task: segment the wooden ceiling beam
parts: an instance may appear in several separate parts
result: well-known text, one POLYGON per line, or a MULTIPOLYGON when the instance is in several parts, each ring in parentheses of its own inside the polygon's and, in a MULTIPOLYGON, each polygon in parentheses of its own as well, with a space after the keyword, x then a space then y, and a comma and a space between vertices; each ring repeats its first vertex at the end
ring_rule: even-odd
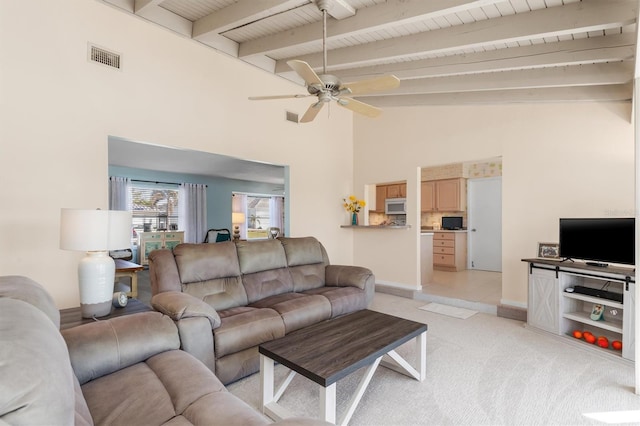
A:
MULTIPOLYGON (((503 43, 514 43, 548 37, 555 37, 590 31, 602 31, 627 25, 634 23, 638 7, 638 0, 618 0, 614 2, 583 0, 582 2, 532 11, 527 13, 512 15, 405 36, 337 49, 330 50, 328 70, 370 65, 392 59, 399 59, 429 54, 443 54, 503 43)), ((318 69, 322 66, 322 53, 306 55, 295 58, 309 63, 313 68, 318 69)), ((294 58, 287 58, 276 61, 276 73, 289 70, 286 61, 294 58)))
MULTIPOLYGON (((593 85, 598 86, 616 84, 624 84, 632 81, 634 72, 632 60, 627 62, 611 63, 545 68, 466 75, 416 79, 403 81, 398 88, 388 91, 371 93, 376 96, 438 93, 467 92, 493 90, 529 89, 537 88, 583 86, 593 85)), ((358 98, 366 98, 369 96, 363 95, 358 98)))
MULTIPOLYGON (((241 0, 220 10, 203 17, 194 22, 192 37, 197 40, 202 38, 211 33, 219 34, 230 29, 251 23, 265 18, 308 3, 308 0, 263 0, 259 1, 251 0, 241 0)), ((155 1, 153 0, 144 0, 147 1, 155 1)))
POLYGON ((602 102, 630 102, 632 98, 633 87, 631 83, 616 85, 592 86, 559 87, 513 90, 503 90, 455 93, 420 94, 399 96, 386 96, 358 98, 362 101, 381 108, 438 105, 436 106, 449 105, 498 104, 513 103, 541 103, 597 101, 602 102))
POLYGON ((332 72, 344 82, 348 82, 382 75, 393 74, 402 80, 418 78, 469 74, 487 72, 508 71, 517 69, 575 65, 629 60, 635 56, 635 34, 625 32, 624 34, 564 41, 503 49, 492 51, 397 63, 347 69, 332 72))
MULTIPOLYGON (((390 0, 382 4, 358 10, 356 15, 342 20, 328 20, 327 25, 328 41, 378 30, 382 30, 391 26, 405 25, 416 21, 438 17, 488 5, 498 3, 505 0, 390 0)), ((239 57, 263 54, 267 54, 273 51, 317 43, 322 35, 322 27, 317 23, 313 23, 281 32, 273 35, 241 43, 239 50, 239 57)))

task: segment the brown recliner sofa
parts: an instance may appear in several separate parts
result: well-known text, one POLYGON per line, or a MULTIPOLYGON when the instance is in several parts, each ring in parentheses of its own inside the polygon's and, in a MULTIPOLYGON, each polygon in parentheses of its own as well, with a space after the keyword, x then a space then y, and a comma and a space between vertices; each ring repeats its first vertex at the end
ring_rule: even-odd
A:
POLYGON ((372 300, 375 289, 375 277, 369 269, 355 266, 331 265, 325 249, 319 241, 312 237, 298 238, 282 238, 251 242, 234 241, 211 244, 180 244, 172 250, 157 250, 149 254, 149 265, 153 308, 173 318, 178 326, 182 340, 182 349, 193 354, 210 368, 223 383, 227 384, 258 371, 259 367, 258 345, 315 323, 367 308, 372 300))
MULTIPOLYGON (((173 320, 158 312, 147 312, 98 321, 59 332, 60 315, 49 294, 36 281, 20 276, 1 276, 0 281, 0 399, 0 424, 23 425, 186 425, 259 425, 271 423, 268 419, 229 392, 208 368, 191 355, 181 350, 178 331, 173 320)), ((292 418, 277 423, 281 425, 318 425, 327 423, 310 419, 292 418)))

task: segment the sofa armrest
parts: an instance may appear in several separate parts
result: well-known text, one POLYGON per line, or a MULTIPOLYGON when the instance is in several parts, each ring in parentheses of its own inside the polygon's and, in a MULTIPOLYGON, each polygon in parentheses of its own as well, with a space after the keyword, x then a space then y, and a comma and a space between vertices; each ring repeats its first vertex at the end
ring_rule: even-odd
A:
POLYGON ((154 309, 168 316, 175 321, 179 321, 183 319, 195 317, 206 317, 210 323, 212 330, 218 328, 221 324, 221 320, 215 309, 203 301, 196 298, 188 294, 179 292, 165 292, 154 295, 151 300, 151 304, 154 309))
POLYGON ((362 267, 346 265, 327 265, 325 272, 325 286, 344 287, 351 286, 361 289, 365 293, 366 301, 366 305, 369 306, 373 299, 375 291, 375 277, 370 269, 362 267))
POLYGON ((73 369, 78 379, 81 384, 114 372, 143 361, 159 353, 180 348, 180 340, 177 328, 172 320, 158 312, 145 312, 103 320, 60 331, 66 342, 73 369))
POLYGON ((375 278, 371 270, 367 268, 347 265, 327 265, 325 272, 325 282, 327 286, 335 286, 342 287, 351 286, 366 290, 367 286, 375 286, 375 278))

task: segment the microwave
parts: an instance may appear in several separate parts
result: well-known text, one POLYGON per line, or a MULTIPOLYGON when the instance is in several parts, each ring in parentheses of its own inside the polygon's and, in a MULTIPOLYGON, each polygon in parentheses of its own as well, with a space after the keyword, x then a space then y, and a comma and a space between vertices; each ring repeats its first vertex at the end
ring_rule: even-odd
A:
POLYGON ((406 198, 389 198, 385 200, 385 214, 407 214, 406 203, 406 198))

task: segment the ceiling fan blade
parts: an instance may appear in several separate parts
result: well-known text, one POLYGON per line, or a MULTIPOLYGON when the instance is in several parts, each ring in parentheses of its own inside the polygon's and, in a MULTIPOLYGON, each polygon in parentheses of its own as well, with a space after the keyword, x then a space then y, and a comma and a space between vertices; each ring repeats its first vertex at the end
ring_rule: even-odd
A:
POLYGON ((340 97, 337 103, 342 106, 353 111, 366 116, 374 118, 381 114, 382 110, 378 108, 373 106, 356 100, 351 98, 340 97))
POLYGON ((322 108, 324 104, 324 102, 320 101, 311 105, 307 110, 304 115, 300 120, 301 123, 304 123, 313 121, 322 108))
POLYGON ((294 95, 286 95, 264 96, 254 96, 247 98, 250 100, 264 100, 279 99, 300 98, 311 96, 310 94, 296 94, 294 95))
POLYGON ((318 84, 324 87, 324 83, 322 81, 308 63, 300 60, 291 60, 286 62, 299 76, 303 78, 307 86, 314 84, 318 84))
POLYGON ((375 91, 388 90, 393 89, 399 86, 400 81, 395 75, 386 75, 381 77, 342 84, 341 88, 347 88, 350 90, 350 94, 357 95, 375 91))

